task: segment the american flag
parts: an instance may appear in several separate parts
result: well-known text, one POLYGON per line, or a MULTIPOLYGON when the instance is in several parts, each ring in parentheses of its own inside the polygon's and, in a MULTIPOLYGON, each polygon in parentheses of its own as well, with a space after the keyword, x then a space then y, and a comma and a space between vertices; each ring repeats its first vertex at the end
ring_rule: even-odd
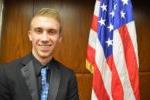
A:
POLYGON ((138 55, 137 42, 135 26, 133 14, 132 9, 132 4, 130 0, 96 0, 94 14, 89 36, 89 39, 87 51, 86 66, 93 74, 93 84, 92 89, 91 100, 140 100, 139 89, 139 72, 138 74, 139 68, 138 55))

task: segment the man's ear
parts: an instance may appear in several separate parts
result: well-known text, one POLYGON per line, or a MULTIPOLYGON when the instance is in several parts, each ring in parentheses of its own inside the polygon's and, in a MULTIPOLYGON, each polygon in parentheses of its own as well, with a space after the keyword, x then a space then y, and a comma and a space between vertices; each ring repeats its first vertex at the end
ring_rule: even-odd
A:
POLYGON ((59 39, 60 44, 61 43, 63 38, 63 35, 61 30, 60 32, 59 35, 60 33, 59 39))
POLYGON ((64 37, 60 36, 59 41, 61 43, 63 38, 64 37))
POLYGON ((31 32, 29 29, 28 33, 28 37, 30 41, 32 41, 31 32))

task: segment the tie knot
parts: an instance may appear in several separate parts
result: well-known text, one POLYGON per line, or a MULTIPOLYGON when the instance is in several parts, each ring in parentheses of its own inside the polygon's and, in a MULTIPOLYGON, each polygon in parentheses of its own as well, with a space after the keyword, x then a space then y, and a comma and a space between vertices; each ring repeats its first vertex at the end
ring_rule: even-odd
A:
POLYGON ((47 76, 47 72, 48 74, 47 69, 48 68, 44 67, 42 68, 41 69, 41 76, 42 80, 45 80, 46 82, 47 76))
POLYGON ((44 67, 42 68, 41 69, 41 74, 44 75, 47 73, 47 69, 48 68, 44 67))

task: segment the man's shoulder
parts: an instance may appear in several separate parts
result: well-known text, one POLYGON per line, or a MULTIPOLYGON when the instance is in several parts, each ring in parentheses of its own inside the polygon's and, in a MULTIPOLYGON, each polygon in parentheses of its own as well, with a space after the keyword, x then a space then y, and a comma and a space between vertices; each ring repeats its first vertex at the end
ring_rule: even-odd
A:
POLYGON ((21 61, 21 58, 18 58, 16 59, 6 63, 1 64, 1 66, 7 67, 8 66, 13 66, 17 64, 21 61))
POLYGON ((61 61, 55 60, 55 62, 57 66, 56 67, 60 70, 62 74, 73 75, 74 75, 74 74, 73 70, 69 67, 60 62, 61 61))
POLYGON ((9 67, 7 68, 12 67, 10 68, 17 66, 19 65, 17 64, 20 64, 25 61, 29 59, 29 57, 28 59, 29 55, 24 56, 19 58, 17 58, 9 62, 0 64, 0 67, 7 67, 5 68, 9 67))
POLYGON ((62 70, 71 71, 72 71, 69 67, 65 65, 61 62, 55 59, 54 60, 55 64, 57 64, 57 67, 62 70))
POLYGON ((8 77, 7 75, 11 75, 12 76, 13 74, 12 73, 15 72, 15 70, 17 66, 20 61, 20 59, 16 59, 6 63, 0 64, 0 76, 2 77, 2 76, 5 76, 6 77, 6 76, 8 77), (11 73, 11 74, 10 74, 11 73))

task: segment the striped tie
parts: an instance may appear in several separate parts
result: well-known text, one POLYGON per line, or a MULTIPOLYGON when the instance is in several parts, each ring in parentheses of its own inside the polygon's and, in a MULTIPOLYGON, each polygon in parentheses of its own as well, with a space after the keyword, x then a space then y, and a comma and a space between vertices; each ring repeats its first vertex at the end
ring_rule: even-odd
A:
POLYGON ((48 98, 48 92, 49 84, 47 82, 47 68, 45 67, 41 69, 41 99, 39 100, 47 100, 48 98))

